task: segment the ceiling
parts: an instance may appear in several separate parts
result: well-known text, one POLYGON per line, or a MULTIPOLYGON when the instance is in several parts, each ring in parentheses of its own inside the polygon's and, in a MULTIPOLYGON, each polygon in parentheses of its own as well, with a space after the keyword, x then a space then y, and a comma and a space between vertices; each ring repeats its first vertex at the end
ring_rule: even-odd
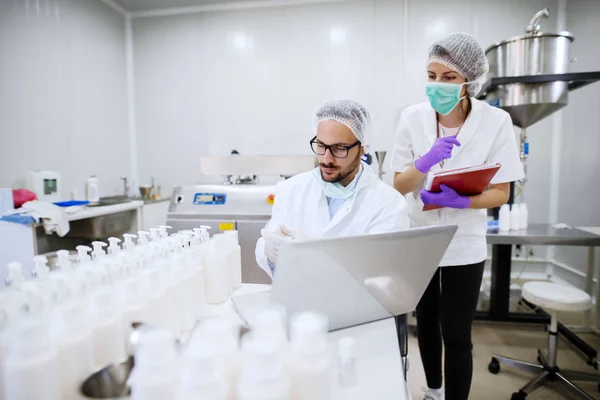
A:
POLYGON ((235 3, 246 1, 255 1, 253 0, 113 0, 128 11, 132 12, 171 8, 204 5, 212 4, 235 3))

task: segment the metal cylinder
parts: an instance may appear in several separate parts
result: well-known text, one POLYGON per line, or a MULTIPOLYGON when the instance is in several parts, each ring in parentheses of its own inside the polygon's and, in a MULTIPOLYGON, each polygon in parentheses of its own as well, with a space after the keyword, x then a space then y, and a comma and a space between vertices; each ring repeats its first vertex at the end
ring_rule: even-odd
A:
MULTIPOLYGON (((515 37, 492 45, 485 51, 490 66, 488 78, 499 77, 512 77, 549 74, 560 74, 568 72, 569 62, 569 50, 574 38, 570 32, 550 33, 540 33, 539 26, 535 25, 538 29, 528 29, 529 34, 515 37)), ((502 108, 511 114, 514 124, 522 128, 529 126, 565 106, 568 101, 568 82, 551 82, 540 84, 528 84, 516 83, 498 86, 497 89, 487 95, 486 99, 489 103, 502 108)), ((548 15, 537 13, 543 16, 548 15)))

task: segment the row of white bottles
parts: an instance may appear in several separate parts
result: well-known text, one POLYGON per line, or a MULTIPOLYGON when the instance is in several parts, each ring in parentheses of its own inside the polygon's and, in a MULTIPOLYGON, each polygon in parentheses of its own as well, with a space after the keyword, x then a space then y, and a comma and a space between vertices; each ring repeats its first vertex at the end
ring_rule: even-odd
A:
POLYGON ((522 203, 520 204, 514 204, 510 207, 507 203, 501 207, 499 215, 499 231, 516 231, 528 229, 528 223, 529 217, 527 203, 522 203))
MULTIPOLYGON (((187 400, 203 399, 224 400, 329 400, 332 395, 334 377, 334 367, 327 338, 327 319, 320 314, 309 312, 298 315, 291 324, 291 341, 288 342, 283 316, 278 310, 270 309, 261 313, 253 330, 242 338, 240 350, 239 329, 234 322, 224 318, 211 318, 203 322, 179 355, 176 351, 174 338, 168 330, 157 330, 142 334, 136 353, 136 365, 129 381, 132 391, 132 400, 160 400, 164 399, 187 400)), ((339 374, 344 377, 342 387, 351 387, 357 382, 354 361, 354 341, 346 338, 340 342, 339 374)))
MULTIPOLYGON (((133 241, 137 236, 129 234, 124 235, 123 249, 119 246, 120 238, 109 238, 109 246, 101 242, 93 242, 92 247, 78 246, 77 264, 70 262, 68 251, 58 251, 58 269, 50 273, 45 256, 34 257, 33 279, 22 277, 19 264, 10 263, 7 281, 11 286, 0 293, 1 298, 12 299, 0 303, 4 318, 0 327, 0 398, 8 400, 19 399, 44 400, 79 398, 78 388, 84 378, 94 370, 112 363, 122 362, 126 357, 126 344, 131 322, 142 322, 164 328, 174 337, 192 330, 196 322, 206 314, 206 302, 217 303, 226 301, 236 284, 241 284, 241 269, 237 233, 233 232, 210 239, 207 227, 203 227, 196 232, 181 232, 168 237, 167 226, 148 232, 139 232, 137 246, 133 241), (31 385, 27 386, 31 376, 35 376, 38 367, 42 370, 53 370, 59 375, 49 387, 44 386, 47 380, 41 380, 34 386, 37 396, 30 395, 31 385), (25 352, 26 342, 36 335, 40 335, 35 353, 25 352), (47 342, 56 355, 43 358, 43 368, 38 362, 47 342), (12 379, 16 371, 30 377, 25 381, 12 379), (57 398, 53 396, 55 383, 61 391, 57 398), (28 373, 19 369, 19 364, 31 367, 28 373), (10 385, 6 387, 6 376, 11 379, 10 385)), ((237 341, 233 347, 237 353, 237 341)))

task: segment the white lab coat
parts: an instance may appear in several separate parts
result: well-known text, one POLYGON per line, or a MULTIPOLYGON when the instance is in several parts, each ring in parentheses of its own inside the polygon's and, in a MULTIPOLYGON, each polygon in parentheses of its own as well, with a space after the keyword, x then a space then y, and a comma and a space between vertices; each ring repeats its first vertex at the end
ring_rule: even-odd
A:
MULTIPOLYGON (((517 181, 524 177, 523 167, 519 157, 512 121, 508 113, 478 100, 472 99, 472 109, 457 137, 462 146, 453 149, 452 157, 444 162, 443 168, 436 164, 429 173, 478 165, 488 162, 501 164, 501 168, 490 183, 495 184, 517 181)), ((439 266, 468 265, 484 261, 487 256, 486 234, 487 230, 487 210, 459 209, 447 208, 422 212, 423 204, 420 198, 420 191, 424 188, 424 184, 405 196, 409 207, 410 226, 417 227, 444 224, 457 224, 458 229, 439 266)), ((411 168, 415 160, 428 152, 437 138, 436 127, 436 115, 428 101, 410 107, 403 111, 395 137, 391 165, 392 171, 403 172, 411 168)))
MULTIPOLYGON (((312 171, 300 174, 277 184, 275 201, 272 211, 271 219, 266 228, 275 232, 281 224, 289 228, 294 229, 310 238, 331 237, 338 237, 393 232, 409 228, 408 212, 405 199, 393 188, 382 182, 370 168, 365 166, 357 184, 354 195, 345 201, 334 217, 330 218, 327 201, 321 185, 313 175, 312 171)), ((264 239, 260 238, 257 243, 255 251, 257 263, 268 275, 272 277, 264 251, 264 239)))

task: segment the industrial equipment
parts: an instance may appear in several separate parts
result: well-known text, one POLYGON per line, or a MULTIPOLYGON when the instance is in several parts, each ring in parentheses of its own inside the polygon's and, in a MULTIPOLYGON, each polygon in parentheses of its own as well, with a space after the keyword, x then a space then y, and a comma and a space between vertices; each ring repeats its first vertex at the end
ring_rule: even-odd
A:
MULTIPOLYGON (((569 55, 570 44, 575 40, 571 32, 549 33, 541 33, 539 21, 550 16, 550 10, 546 8, 535 14, 527 27, 524 35, 511 38, 492 45, 485 51, 490 67, 488 75, 489 80, 485 83, 479 96, 490 104, 502 108, 510 114, 514 125, 521 127, 520 142, 520 153, 525 171, 529 147, 527 139, 526 128, 567 105, 569 92, 600 79, 600 72, 568 73, 569 65, 573 59, 569 55)), ((520 183, 520 198, 524 201, 523 188, 526 177, 520 183)))
POLYGON ((229 230, 238 230, 242 256, 242 282, 247 283, 270 283, 270 279, 256 263, 254 252, 257 240, 261 237, 261 231, 271 217, 272 206, 275 199, 275 185, 259 185, 260 176, 269 175, 288 177, 310 170, 315 167, 315 156, 251 156, 233 155, 221 157, 201 157, 201 172, 205 175, 219 175, 223 177, 223 185, 191 185, 174 187, 166 223, 176 231, 196 228, 203 224, 211 227, 211 234, 229 230), (255 179, 230 179, 233 177, 259 176, 255 179))

